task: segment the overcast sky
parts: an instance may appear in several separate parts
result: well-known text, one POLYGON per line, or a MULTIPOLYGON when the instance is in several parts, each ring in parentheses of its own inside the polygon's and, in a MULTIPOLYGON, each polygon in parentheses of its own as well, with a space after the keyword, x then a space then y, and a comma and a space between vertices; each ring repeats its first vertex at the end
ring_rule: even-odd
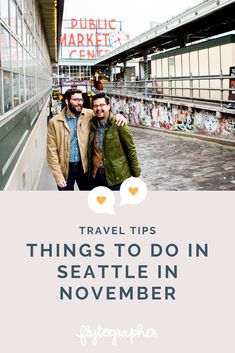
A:
POLYGON ((77 19, 82 18, 105 19, 113 19, 123 21, 123 31, 129 34, 132 38, 149 29, 151 21, 159 23, 164 22, 172 17, 177 15, 188 9, 197 5, 204 1, 200 0, 137 0, 133 1, 129 0, 90 0, 86 1, 74 0, 65 0, 64 7, 64 19, 76 18, 77 19))

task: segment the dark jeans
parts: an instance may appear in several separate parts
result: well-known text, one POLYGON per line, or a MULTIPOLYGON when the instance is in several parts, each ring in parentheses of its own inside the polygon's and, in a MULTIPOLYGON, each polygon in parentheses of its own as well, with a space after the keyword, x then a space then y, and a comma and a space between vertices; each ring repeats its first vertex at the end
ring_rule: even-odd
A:
POLYGON ((111 190, 115 191, 119 191, 120 189, 121 184, 119 184, 112 186, 108 186, 106 177, 104 173, 99 173, 99 170, 98 170, 96 175, 95 178, 92 178, 90 187, 93 189, 96 187, 100 186, 104 186, 110 189, 111 190))
POLYGON ((69 163, 69 171, 67 181, 67 186, 63 188, 57 186, 59 191, 73 191, 75 182, 77 183, 79 190, 90 190, 90 188, 88 182, 88 173, 84 173, 83 170, 82 163, 80 162, 76 162, 78 163, 69 163))

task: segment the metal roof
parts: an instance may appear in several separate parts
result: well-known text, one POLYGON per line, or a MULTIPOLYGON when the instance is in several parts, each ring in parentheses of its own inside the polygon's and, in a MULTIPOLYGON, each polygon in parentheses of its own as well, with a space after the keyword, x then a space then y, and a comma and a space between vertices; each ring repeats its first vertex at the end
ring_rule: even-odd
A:
POLYGON ((44 28, 48 46, 51 59, 52 63, 58 62, 58 55, 60 39, 62 23, 63 12, 64 4, 64 0, 38 0, 40 13, 41 13, 43 26, 44 28))
POLYGON ((101 57, 95 61, 95 65, 102 64, 122 62, 134 58, 142 57, 144 53, 149 54, 159 51, 176 47, 183 47, 188 43, 190 43, 219 34, 227 32, 235 29, 235 0, 217 0, 209 1, 207 0, 198 5, 171 19, 160 25, 154 27, 102 57, 101 57))

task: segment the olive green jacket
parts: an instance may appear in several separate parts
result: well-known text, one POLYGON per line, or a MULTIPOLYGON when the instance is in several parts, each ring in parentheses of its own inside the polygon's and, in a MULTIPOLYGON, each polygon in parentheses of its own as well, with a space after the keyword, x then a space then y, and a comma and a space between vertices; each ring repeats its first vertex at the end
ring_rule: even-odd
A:
MULTIPOLYGON (((112 116, 111 112, 108 118, 108 123, 105 129, 105 133, 103 149, 102 154, 103 160, 103 164, 108 185, 111 186, 121 183, 126 179, 132 176, 139 177, 141 172, 140 166, 138 161, 136 149, 133 138, 128 126, 116 126, 113 115, 112 116)), ((93 166, 93 151, 94 139, 96 134, 97 126, 97 119, 95 116, 91 121, 89 138, 88 141, 88 168, 90 177, 92 172, 93 166)))

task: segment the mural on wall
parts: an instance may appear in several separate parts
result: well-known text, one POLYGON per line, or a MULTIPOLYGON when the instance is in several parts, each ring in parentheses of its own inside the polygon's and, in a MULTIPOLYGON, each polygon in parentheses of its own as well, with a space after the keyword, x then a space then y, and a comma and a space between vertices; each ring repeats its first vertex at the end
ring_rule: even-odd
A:
POLYGON ((217 132, 218 130, 219 132, 219 122, 217 118, 213 115, 212 114, 208 114, 207 116, 206 114, 205 121, 205 126, 208 133, 208 134, 212 134, 217 132))
POLYGON ((150 101, 145 101, 132 98, 122 97, 112 97, 111 100, 112 109, 115 114, 121 112, 127 117, 130 124, 138 125, 172 131, 181 131, 187 133, 215 136, 226 138, 235 138, 235 117, 231 115, 229 116, 225 114, 221 118, 217 118, 215 112, 193 110, 192 108, 183 107, 175 105, 169 106, 166 104, 150 101))
POLYGON ((226 131, 230 133, 235 134, 235 117, 228 117, 228 119, 226 121, 225 127, 226 131))
POLYGON ((194 120, 193 116, 188 110, 182 109, 181 109, 177 106, 172 109, 173 118, 173 122, 174 130, 186 131, 190 131, 194 130, 194 120))
POLYGON ((216 113, 213 113, 205 111, 202 110, 202 111, 194 113, 195 117, 195 125, 198 133, 209 135, 219 135, 220 133, 220 120, 222 119, 218 119, 215 114, 216 113))
POLYGON ((221 119, 220 128, 220 132, 223 138, 224 137, 230 137, 231 135, 235 136, 235 117, 229 116, 227 117, 229 118, 223 118, 221 119))

